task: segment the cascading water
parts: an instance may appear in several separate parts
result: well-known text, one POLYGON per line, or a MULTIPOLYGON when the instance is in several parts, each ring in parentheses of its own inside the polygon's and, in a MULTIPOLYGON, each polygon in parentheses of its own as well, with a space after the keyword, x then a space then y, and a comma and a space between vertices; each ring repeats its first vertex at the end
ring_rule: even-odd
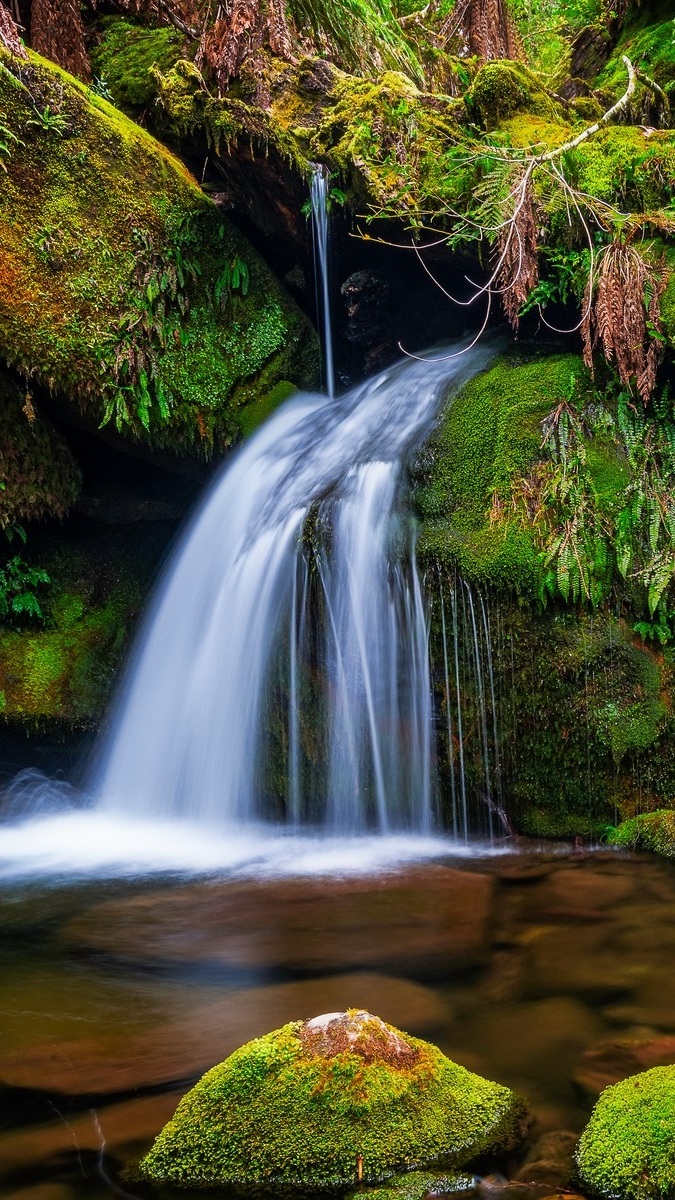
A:
POLYGON ((305 821, 337 834, 408 829, 424 834, 433 823, 431 726, 432 722, 426 615, 415 563, 414 528, 405 507, 405 454, 426 435, 444 396, 486 365, 492 351, 484 348, 448 361, 400 363, 337 400, 307 394, 288 402, 238 454, 217 480, 189 532, 151 611, 91 787, 103 809, 238 824, 263 819, 272 805, 269 760, 285 746, 286 820, 293 825, 305 821), (286 711, 279 720, 271 707, 277 677, 286 711))
POLYGON ((491 837, 510 832, 510 825, 502 805, 502 790, 498 706, 495 688, 490 616, 485 597, 457 574, 444 587, 442 579, 438 583, 442 660, 441 669, 447 762, 449 776, 453 835, 465 842, 481 829, 491 837))
POLYGON ((329 175, 326 169, 319 163, 313 167, 310 184, 310 199, 312 219, 312 228, 316 267, 317 291, 321 292, 317 300, 317 308, 321 311, 323 334, 326 390, 331 399, 335 394, 335 374, 333 350, 329 271, 329 230, 328 209, 329 175))

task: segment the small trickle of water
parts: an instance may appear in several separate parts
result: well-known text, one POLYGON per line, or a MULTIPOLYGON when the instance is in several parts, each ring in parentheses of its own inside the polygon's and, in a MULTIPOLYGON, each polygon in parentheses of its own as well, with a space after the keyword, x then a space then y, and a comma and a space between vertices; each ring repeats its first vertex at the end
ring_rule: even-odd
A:
POLYGON ((458 575, 445 588, 439 579, 438 591, 442 648, 442 677, 445 735, 452 807, 452 827, 454 836, 466 842, 472 834, 482 830, 491 837, 510 832, 509 822, 503 808, 498 709, 495 686, 489 609, 484 596, 458 575))
POLYGON ((329 229, 328 208, 329 174, 322 165, 316 164, 312 171, 310 186, 310 195, 317 284, 320 292, 320 308, 322 317, 326 390, 330 398, 335 397, 335 378, 329 276, 329 229))
MULTIPOLYGON (((434 803, 431 692, 426 611, 415 561, 415 528, 406 507, 405 455, 428 433, 443 397, 488 363, 492 351, 486 348, 446 362, 403 362, 336 400, 305 394, 285 404, 238 453, 216 481, 192 525, 151 610, 91 786, 103 810, 244 824, 275 815, 292 827, 307 823, 333 834, 410 830, 424 835, 433 825, 434 803)), ((455 632, 454 660, 457 688, 459 651, 455 632)), ((464 796, 464 769, 460 758, 460 794, 464 796)))

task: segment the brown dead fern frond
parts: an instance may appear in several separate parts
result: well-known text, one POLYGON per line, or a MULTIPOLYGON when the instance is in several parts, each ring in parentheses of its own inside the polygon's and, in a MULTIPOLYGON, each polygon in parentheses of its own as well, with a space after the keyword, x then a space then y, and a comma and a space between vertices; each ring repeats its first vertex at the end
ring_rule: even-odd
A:
POLYGON ((18 27, 11 14, 4 4, 0 3, 0 43, 8 50, 12 53, 24 58, 26 57, 26 52, 21 42, 18 27))
POLYGON ((531 177, 526 173, 521 186, 521 194, 511 220, 500 229, 497 241, 499 264, 496 280, 497 287, 501 294, 502 306, 512 328, 517 331, 519 323, 519 311, 538 281, 539 275, 537 246, 538 230, 531 177))
POLYGON ((79 0, 33 0, 31 12, 31 43, 34 50, 56 63, 65 70, 87 82, 91 79, 91 67, 85 44, 85 33, 79 0))
POLYGON ((600 345, 607 360, 615 362, 622 383, 629 387, 633 381, 645 406, 656 384, 656 371, 663 350, 657 336, 661 329, 660 301, 665 285, 665 276, 648 265, 636 247, 618 242, 614 242, 604 251, 598 273, 597 289, 593 295, 593 280, 589 277, 584 300, 584 319, 581 326, 585 365, 592 370, 594 349, 600 345))
POLYGON ((292 59, 292 41, 290 28, 287 22, 283 0, 230 0, 229 4, 219 6, 217 20, 206 28, 201 40, 197 61, 198 65, 207 64, 214 76, 221 94, 232 79, 238 75, 244 63, 255 62, 262 50, 268 49, 274 54, 287 60, 292 59))

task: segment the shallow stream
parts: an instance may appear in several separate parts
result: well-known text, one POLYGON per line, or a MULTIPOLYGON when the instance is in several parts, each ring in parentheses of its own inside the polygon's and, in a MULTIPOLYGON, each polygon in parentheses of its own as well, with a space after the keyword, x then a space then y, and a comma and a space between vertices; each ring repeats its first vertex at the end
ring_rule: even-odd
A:
POLYGON ((242 1043, 288 1021, 348 1007, 364 1007, 409 1032, 432 1040, 457 1062, 525 1093, 537 1117, 537 1131, 581 1129, 600 1086, 675 1055, 675 867, 654 859, 507 844, 506 852, 461 859, 449 855, 393 869, 331 877, 164 877, 55 887, 17 882, 2 884, 0 974, 0 1196, 17 1200, 94 1200, 116 1194, 141 1194, 141 1189, 124 1182, 120 1172, 143 1154, 191 1082, 242 1043), (641 1047, 604 1046, 628 1038, 644 1043, 641 1047))

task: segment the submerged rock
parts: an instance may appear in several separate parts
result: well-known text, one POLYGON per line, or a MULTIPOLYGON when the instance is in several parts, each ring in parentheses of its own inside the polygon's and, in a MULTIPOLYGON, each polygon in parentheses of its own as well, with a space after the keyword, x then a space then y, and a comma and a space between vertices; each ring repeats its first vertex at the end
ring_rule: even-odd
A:
POLYGON ((581 1137, 577 1153, 577 1167, 582 1186, 591 1194, 611 1200, 614 1196, 626 1200, 652 1200, 673 1195, 675 1191, 675 1065, 655 1068, 630 1077, 604 1091, 594 1109, 589 1123, 581 1137))
POLYGON ((266 1188, 342 1188, 358 1182, 375 1183, 398 1173, 438 1163, 444 1167, 460 1167, 480 1153, 510 1150, 521 1141, 526 1113, 523 1102, 509 1089, 485 1080, 450 1061, 433 1045, 414 1038, 359 1009, 292 1023, 246 1045, 208 1072, 180 1103, 173 1119, 167 1124, 138 1168, 139 1177, 157 1183, 211 1187, 217 1185, 252 1186, 264 1183, 266 1188))

